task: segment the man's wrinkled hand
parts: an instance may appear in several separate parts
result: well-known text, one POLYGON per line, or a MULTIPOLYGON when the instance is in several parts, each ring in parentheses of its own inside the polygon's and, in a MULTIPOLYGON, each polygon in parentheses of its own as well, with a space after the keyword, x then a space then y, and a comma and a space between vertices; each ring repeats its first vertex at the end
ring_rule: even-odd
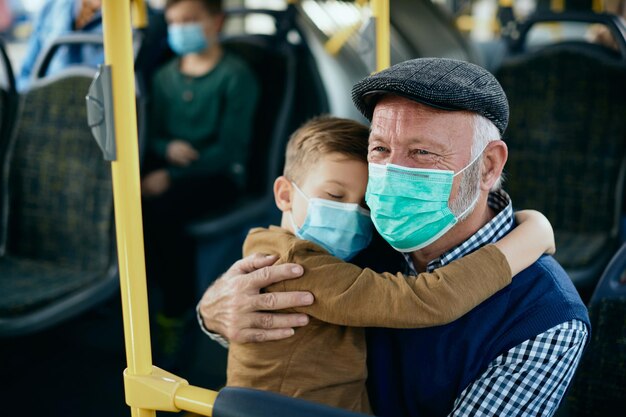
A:
POLYGON ((231 342, 238 343, 258 342, 284 339, 294 334, 294 328, 308 324, 308 315, 302 314, 273 313, 269 311, 305 306, 313 303, 313 295, 308 292, 281 292, 261 293, 262 289, 277 282, 298 277, 303 274, 303 269, 300 265, 292 264, 273 265, 278 257, 254 254, 238 261, 203 294, 199 309, 204 325, 209 331, 220 334, 231 342))

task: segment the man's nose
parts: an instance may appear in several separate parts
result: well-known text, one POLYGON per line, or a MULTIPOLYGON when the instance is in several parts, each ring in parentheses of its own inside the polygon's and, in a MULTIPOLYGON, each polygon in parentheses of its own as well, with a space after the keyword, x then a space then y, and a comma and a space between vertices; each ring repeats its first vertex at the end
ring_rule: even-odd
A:
POLYGON ((403 152, 396 150, 392 150, 389 156, 387 163, 397 165, 410 167, 413 165, 413 161, 408 156, 405 152, 403 152))

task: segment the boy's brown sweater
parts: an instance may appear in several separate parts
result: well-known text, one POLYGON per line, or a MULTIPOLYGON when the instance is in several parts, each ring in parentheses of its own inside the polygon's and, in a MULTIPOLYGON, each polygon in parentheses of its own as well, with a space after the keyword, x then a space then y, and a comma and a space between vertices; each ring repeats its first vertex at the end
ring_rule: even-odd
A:
POLYGON ((296 263, 303 266, 305 273, 301 278, 283 281, 268 287, 266 291, 311 291, 316 299, 312 305, 294 310, 311 316, 308 326, 296 329, 294 336, 280 341, 230 345, 228 361, 227 385, 263 389, 365 413, 371 413, 365 383, 367 377, 364 327, 412 328, 442 325, 457 319, 511 282, 511 270, 503 254, 492 244, 430 273, 424 273, 414 276, 386 273, 379 274, 369 269, 363 269, 334 257, 318 245, 298 238, 284 229, 272 226, 268 229, 260 228, 251 230, 244 244, 244 257, 253 253, 275 254, 279 256, 277 263, 296 263))

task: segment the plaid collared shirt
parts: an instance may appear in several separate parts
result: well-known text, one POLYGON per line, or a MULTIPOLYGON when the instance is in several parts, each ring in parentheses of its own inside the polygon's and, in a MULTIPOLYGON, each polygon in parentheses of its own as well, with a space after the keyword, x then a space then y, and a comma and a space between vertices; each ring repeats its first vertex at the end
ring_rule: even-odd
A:
MULTIPOLYGON (((446 265, 455 260, 471 253, 483 246, 497 241, 503 238, 515 226, 513 212, 510 198, 506 192, 500 191, 489 193, 488 204, 497 214, 493 219, 479 230, 467 240, 445 253, 440 257, 429 262, 427 266, 427 271, 431 272, 436 269, 446 265)), ((417 275, 409 254, 405 253, 404 256, 407 261, 408 273, 413 275, 417 275)))
MULTIPOLYGON (((557 409, 579 363, 588 334, 585 325, 577 319, 559 324, 509 350, 492 361, 482 375, 466 388, 456 400, 452 411, 449 417, 474 416, 552 416, 557 409)), ((493 219, 467 240, 428 264, 426 269, 430 272, 474 251, 487 244, 496 242, 507 234, 514 226, 514 217, 510 198, 503 190, 490 193, 488 204, 497 214, 493 219)), ((405 253, 408 271, 413 274, 417 274, 410 257, 405 253)))

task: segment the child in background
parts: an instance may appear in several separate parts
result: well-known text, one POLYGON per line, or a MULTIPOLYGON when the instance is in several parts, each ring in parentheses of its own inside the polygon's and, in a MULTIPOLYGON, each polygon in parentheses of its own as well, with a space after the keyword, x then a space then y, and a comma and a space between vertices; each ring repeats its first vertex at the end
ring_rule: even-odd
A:
POLYGON ((365 413, 371 413, 365 383, 367 376, 364 327, 414 328, 443 325, 457 319, 510 283, 513 276, 529 266, 546 251, 554 251, 554 238, 550 224, 540 212, 518 212, 519 226, 503 239, 434 271, 413 276, 387 273, 379 274, 346 262, 369 244, 372 236, 372 224, 364 203, 368 174, 367 155, 368 129, 355 121, 324 116, 308 122, 294 133, 288 143, 284 174, 275 181, 274 190, 276 204, 283 214, 280 227, 251 229, 244 245, 244 257, 256 252, 280 256, 277 263, 297 263, 304 267, 302 278, 283 281, 269 287, 268 291, 310 291, 316 297, 313 305, 295 309, 312 317, 309 325, 295 330, 294 337, 263 343, 230 344, 226 384, 267 390, 365 413))
POLYGON ((177 366, 176 361, 185 356, 182 352, 185 331, 191 317, 195 300, 195 241, 185 232, 185 227, 193 220, 229 206, 240 196, 246 186, 248 150, 252 136, 254 116, 259 95, 259 86, 253 73, 243 60, 222 48, 218 38, 225 18, 222 8, 222 0, 166 0, 165 15, 168 26, 168 45, 178 56, 160 68, 152 78, 148 147, 141 185, 148 278, 160 287, 163 299, 162 306, 156 317, 157 353, 159 362, 174 370, 177 366))

